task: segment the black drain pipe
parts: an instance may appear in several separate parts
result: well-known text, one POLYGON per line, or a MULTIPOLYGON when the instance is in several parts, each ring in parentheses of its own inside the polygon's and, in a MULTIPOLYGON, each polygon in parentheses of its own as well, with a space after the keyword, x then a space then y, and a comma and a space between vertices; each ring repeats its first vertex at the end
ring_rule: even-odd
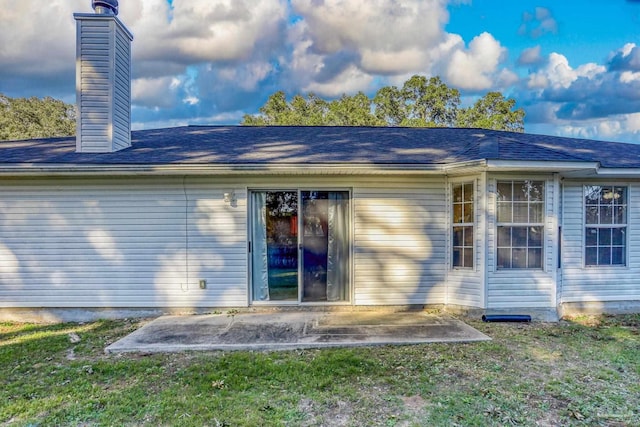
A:
POLYGON ((531 322, 531 315, 482 315, 482 321, 485 322, 531 322))

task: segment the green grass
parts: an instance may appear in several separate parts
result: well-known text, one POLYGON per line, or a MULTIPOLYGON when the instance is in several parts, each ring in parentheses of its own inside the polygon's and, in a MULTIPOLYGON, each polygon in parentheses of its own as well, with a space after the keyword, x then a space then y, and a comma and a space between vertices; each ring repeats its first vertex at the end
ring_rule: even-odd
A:
POLYGON ((592 425, 615 426, 640 425, 640 315, 612 317, 586 317, 556 324, 513 324, 469 322, 493 338, 491 342, 268 352, 205 352, 201 353, 105 355, 104 347, 137 327, 137 321, 104 321, 82 324, 43 325, 0 323, 0 425, 25 426, 164 425, 207 426, 343 426, 424 426, 592 425), (81 339, 72 343, 73 333, 81 339))

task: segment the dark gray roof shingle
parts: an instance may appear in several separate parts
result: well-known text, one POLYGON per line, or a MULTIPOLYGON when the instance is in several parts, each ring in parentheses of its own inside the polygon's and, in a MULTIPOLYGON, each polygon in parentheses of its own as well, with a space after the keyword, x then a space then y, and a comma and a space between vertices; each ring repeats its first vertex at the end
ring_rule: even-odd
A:
POLYGON ((95 154, 75 152, 75 137, 36 140, 0 142, 0 164, 123 165, 174 165, 185 164, 252 165, 325 164, 434 165, 481 160, 553 161, 564 162, 600 162, 603 167, 640 167, 640 145, 518 133, 476 129, 440 128, 323 127, 253 127, 231 126, 187 126, 173 128, 132 131, 132 147, 115 153, 95 154))

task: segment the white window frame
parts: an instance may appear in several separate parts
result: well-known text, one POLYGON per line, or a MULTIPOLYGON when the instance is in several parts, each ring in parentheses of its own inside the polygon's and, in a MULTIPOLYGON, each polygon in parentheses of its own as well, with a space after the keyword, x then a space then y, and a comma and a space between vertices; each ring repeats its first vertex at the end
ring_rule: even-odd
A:
POLYGON ((456 269, 473 270, 475 267, 475 233, 476 229, 475 224, 476 213, 475 180, 463 180, 451 183, 450 187, 451 201, 450 205, 451 211, 451 245, 450 249, 451 263, 451 268, 456 269), (471 204, 472 211, 471 222, 464 221, 465 215, 464 216, 465 206, 471 204), (455 245, 455 231, 460 228, 462 229, 462 241, 460 245, 455 245), (461 201, 457 202, 454 198, 454 192, 456 187, 461 187, 462 197, 461 201), (461 251, 460 259, 462 265, 454 265, 455 258, 454 253, 457 249, 461 251), (471 265, 466 265, 464 253, 467 250, 471 250, 471 265), (471 245, 465 244, 466 230, 471 229, 471 245), (466 186, 471 186, 471 199, 467 201, 465 190, 466 186), (461 221, 456 222, 456 206, 460 206, 460 216, 461 221))
POLYGON ((624 268, 628 266, 629 246, 629 238, 628 234, 629 224, 629 186, 624 184, 617 184, 610 183, 606 184, 583 184, 583 264, 585 268, 624 268), (609 206, 609 203, 601 203, 602 196, 598 197, 597 204, 587 203, 587 196, 590 189, 599 188, 599 195, 604 190, 611 189, 611 222, 601 222, 601 214, 604 209, 609 206), (600 249, 608 247, 610 252, 610 263, 600 263, 600 249), (600 244, 600 230, 611 230, 611 235, 609 239, 609 244, 600 244), (623 239, 622 244, 614 244, 613 238, 613 233, 615 229, 623 230, 623 239), (621 248, 623 252, 621 258, 623 263, 613 263, 613 252, 614 248, 621 248), (587 244, 589 229, 597 230, 596 245, 590 245, 587 244), (589 222, 588 206, 595 206, 596 210, 597 222, 589 222), (596 263, 588 263, 587 251, 591 248, 596 248, 596 263), (624 203, 617 204, 614 197, 616 188, 624 191, 623 199, 624 203), (615 208, 620 208, 623 213, 623 221, 616 221, 615 208))
POLYGON ((545 222, 547 183, 545 179, 500 179, 496 181, 496 226, 495 249, 496 269, 504 271, 513 270, 544 270, 545 266, 545 222), (522 185, 527 183, 531 183, 540 184, 542 188, 541 200, 532 200, 528 199, 520 200, 516 200, 513 196, 516 185, 522 185), (514 229, 521 229, 526 227, 526 244, 523 246, 513 246, 513 236, 514 229), (514 249, 518 249, 524 251, 525 257, 524 263, 525 267, 513 267, 514 253, 514 249), (514 220, 516 203, 521 206, 526 204, 527 221, 518 221, 514 220), (529 252, 533 249, 540 249, 540 266, 529 266, 529 252), (510 200, 500 200, 499 189, 502 184, 510 184, 512 190, 510 200), (509 236, 510 242, 508 246, 499 246, 500 230, 506 228, 510 229, 509 236), (511 221, 500 220, 500 206, 510 204, 511 221), (541 244, 533 246, 529 244, 530 234, 535 228, 539 229, 541 235, 539 239, 541 244), (509 258, 510 266, 501 265, 499 253, 503 250, 510 250, 509 258), (532 206, 536 206, 540 213, 539 221, 532 221, 532 206))

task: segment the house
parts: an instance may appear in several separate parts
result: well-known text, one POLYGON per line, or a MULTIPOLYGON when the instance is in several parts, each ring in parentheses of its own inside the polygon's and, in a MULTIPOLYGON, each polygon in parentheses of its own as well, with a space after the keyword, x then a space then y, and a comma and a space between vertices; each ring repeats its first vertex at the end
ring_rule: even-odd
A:
POLYGON ((130 132, 130 33, 110 10, 95 14, 78 14, 78 128, 77 137, 5 142, 0 145, 0 318, 85 319, 99 317, 143 315, 182 310, 198 312, 227 307, 303 307, 436 306, 481 313, 529 314, 538 319, 553 320, 567 313, 640 311, 640 145, 474 129, 192 126, 130 132))

